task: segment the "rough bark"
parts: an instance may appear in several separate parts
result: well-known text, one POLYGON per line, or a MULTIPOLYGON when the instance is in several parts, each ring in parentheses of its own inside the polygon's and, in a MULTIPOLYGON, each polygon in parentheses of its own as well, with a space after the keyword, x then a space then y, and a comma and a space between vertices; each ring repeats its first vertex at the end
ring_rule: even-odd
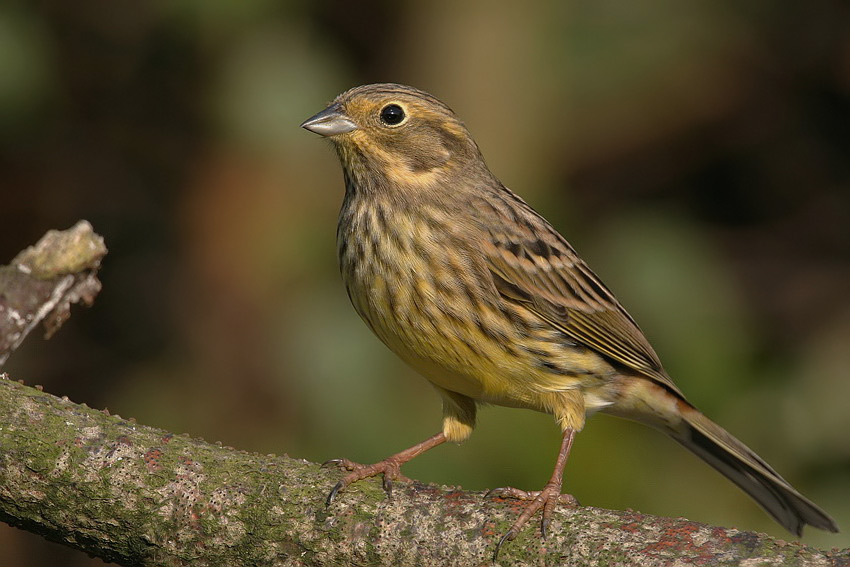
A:
MULTIPOLYGON (((29 387, 0 376, 0 520, 121 565, 145 566, 412 565, 489 565, 496 542, 518 513, 518 504, 452 488, 398 482, 389 500, 376 479, 361 482, 341 493, 329 509, 324 504, 327 492, 341 474, 291 457, 251 454, 152 428, 29 387)), ((749 532, 631 512, 581 507, 556 511, 545 542, 536 528, 529 528, 502 549, 498 564, 509 565, 818 565, 850 565, 850 551, 827 552, 749 532)), ((101 245, 95 262, 72 262, 76 268, 54 271, 32 281, 37 291, 26 293, 16 274, 11 279, 19 289, 11 296, 0 287, 0 306, 35 325, 24 313, 46 314, 67 303, 68 294, 42 291, 43 281, 57 282, 74 273, 73 282, 88 282, 77 296, 93 298, 93 277, 104 250, 101 245), (9 297, 25 298, 25 306, 11 304, 9 297), (45 297, 41 309, 31 298, 45 297)), ((19 345, 19 338, 0 344, 19 345)))
MULTIPOLYGON (((378 481, 365 481, 343 492, 329 509, 324 506, 325 496, 341 474, 295 458, 251 454, 134 423, 9 380, 0 380, 0 520, 122 565, 178 566, 305 565, 477 565, 489 563, 498 536, 506 530, 519 509, 512 503, 446 487, 396 483, 392 499, 387 499, 378 481)), ((502 548, 501 565, 674 565, 688 563, 715 565, 837 565, 850 563, 848 552, 828 553, 797 544, 789 544, 758 534, 636 513, 585 508, 558 510, 545 543, 533 527, 502 548)))

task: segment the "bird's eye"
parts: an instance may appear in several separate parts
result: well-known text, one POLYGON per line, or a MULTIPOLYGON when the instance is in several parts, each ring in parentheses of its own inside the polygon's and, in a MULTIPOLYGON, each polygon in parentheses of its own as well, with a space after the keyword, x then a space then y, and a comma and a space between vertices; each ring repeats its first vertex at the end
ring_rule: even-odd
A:
POLYGON ((398 104, 389 104, 382 109, 380 113, 380 118, 383 123, 390 126, 394 126, 400 124, 405 118, 405 112, 398 104))

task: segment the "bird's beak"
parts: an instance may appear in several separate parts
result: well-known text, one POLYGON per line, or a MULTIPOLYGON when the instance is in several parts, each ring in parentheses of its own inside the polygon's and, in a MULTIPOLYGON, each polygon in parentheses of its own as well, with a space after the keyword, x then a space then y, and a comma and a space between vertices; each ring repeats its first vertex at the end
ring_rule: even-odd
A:
POLYGON ((313 116, 302 123, 301 127, 320 135, 327 137, 346 133, 357 129, 356 124, 344 113, 340 104, 334 103, 324 110, 313 116))

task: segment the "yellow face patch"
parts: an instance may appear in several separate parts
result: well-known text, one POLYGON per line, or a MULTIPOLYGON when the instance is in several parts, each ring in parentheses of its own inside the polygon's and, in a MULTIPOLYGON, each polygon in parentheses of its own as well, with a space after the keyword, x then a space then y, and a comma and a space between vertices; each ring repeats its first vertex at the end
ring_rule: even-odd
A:
POLYGON ((379 93, 356 97, 346 92, 336 100, 343 108, 346 115, 357 125, 357 129, 335 138, 334 142, 343 147, 342 156, 348 158, 347 168, 355 171, 360 167, 383 174, 392 186, 424 188, 445 180, 445 174, 452 169, 461 170, 468 159, 478 157, 477 148, 463 125, 446 108, 427 105, 404 93, 379 93), (363 163, 354 163, 357 159, 363 163))

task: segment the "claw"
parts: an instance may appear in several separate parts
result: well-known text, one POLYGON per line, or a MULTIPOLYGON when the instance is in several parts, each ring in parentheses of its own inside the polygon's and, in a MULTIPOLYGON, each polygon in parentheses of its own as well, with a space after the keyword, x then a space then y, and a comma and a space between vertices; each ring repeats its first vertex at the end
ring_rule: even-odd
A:
POLYGON ((344 487, 343 481, 339 481, 332 489, 329 494, 326 500, 326 506, 330 507, 338 492, 344 487))
POLYGON ((493 557, 494 564, 497 561, 499 552, 503 544, 509 541, 511 541, 516 537, 517 533, 512 527, 502 536, 496 546, 493 557))
POLYGON ((494 562, 503 544, 514 539, 523 527, 537 511, 542 510, 541 534, 544 539, 547 537, 552 515, 558 503, 564 503, 575 504, 575 500, 572 496, 557 494, 561 487, 550 483, 541 491, 525 491, 510 487, 499 488, 488 491, 488 495, 494 494, 506 498, 513 498, 528 502, 524 510, 511 527, 498 542, 494 556, 494 562))

